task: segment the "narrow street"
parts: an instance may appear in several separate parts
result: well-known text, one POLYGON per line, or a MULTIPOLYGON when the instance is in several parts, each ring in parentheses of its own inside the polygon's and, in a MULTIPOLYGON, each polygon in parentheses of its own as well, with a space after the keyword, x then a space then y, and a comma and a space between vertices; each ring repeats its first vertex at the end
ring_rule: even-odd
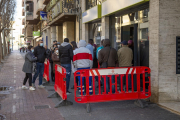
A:
MULTIPOLYGON (((4 115, 6 116, 6 120, 63 120, 62 116, 59 114, 58 110, 54 108, 54 104, 51 99, 47 99, 48 94, 45 89, 36 89, 36 91, 22 90, 21 88, 23 80, 25 75, 22 71, 22 67, 24 62, 23 55, 24 57, 25 53, 19 53, 19 51, 13 51, 13 52, 5 61, 3 67, 1 68, 0 75, 0 86, 5 86, 12 87, 12 89, 10 92, 10 94, 5 96, 5 99, 1 94, 0 99, 1 107, 0 114, 4 115), (47 105, 50 107, 48 108, 42 109, 43 105, 47 105), (36 105, 38 107, 35 109, 36 105), (39 110, 38 108, 39 105, 39 110)), ((28 81, 27 84, 25 85, 28 85, 28 81)))
MULTIPOLYGON (((150 104, 144 109, 138 107, 134 105, 134 101, 119 101, 115 102, 97 103, 91 104, 91 113, 86 113, 85 104, 79 104, 74 101, 74 97, 73 90, 71 90, 72 94, 68 96, 68 100, 73 102, 73 106, 69 106, 54 108, 55 104, 60 100, 57 98, 46 98, 52 92, 53 86, 47 86, 46 89, 36 89, 36 91, 22 90, 21 88, 24 74, 21 70, 24 62, 24 58, 25 53, 19 53, 19 51, 13 51, 6 59, 1 69, 0 74, 0 86, 12 87, 10 90, 10 94, 6 95, 0 95, 0 103, 1 105, 0 114, 6 116, 6 120, 64 120, 62 119, 71 120, 180 120, 180 116, 163 109, 159 107, 155 104, 150 104)), ((73 79, 71 79, 71 88, 73 84, 73 79)), ((36 83, 38 83, 38 79, 36 83)))

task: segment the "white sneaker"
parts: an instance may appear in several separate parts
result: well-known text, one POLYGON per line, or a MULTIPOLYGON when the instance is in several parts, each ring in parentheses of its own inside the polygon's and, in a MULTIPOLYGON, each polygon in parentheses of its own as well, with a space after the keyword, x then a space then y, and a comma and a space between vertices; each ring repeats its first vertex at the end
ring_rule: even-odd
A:
POLYGON ((36 89, 34 87, 30 87, 29 90, 34 91, 36 89))
POLYGON ((45 86, 41 85, 39 85, 38 88, 45 88, 45 86))
POLYGON ((33 82, 32 85, 35 89, 36 87, 34 83, 33 82))
POLYGON ((28 87, 24 85, 23 84, 22 89, 28 89, 28 87))

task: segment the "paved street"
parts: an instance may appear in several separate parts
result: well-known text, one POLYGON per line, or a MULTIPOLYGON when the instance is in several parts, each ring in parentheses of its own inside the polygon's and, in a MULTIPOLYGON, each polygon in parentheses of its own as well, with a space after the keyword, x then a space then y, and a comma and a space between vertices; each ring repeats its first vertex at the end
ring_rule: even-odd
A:
MULTIPOLYGON (((68 100, 74 103, 72 106, 67 106, 58 108, 54 108, 55 104, 60 100, 57 98, 46 98, 52 92, 53 86, 47 86, 46 89, 36 89, 36 91, 22 90, 21 88, 24 76, 24 74, 21 70, 24 62, 23 55, 24 57, 25 53, 19 53, 19 51, 13 51, 10 56, 8 56, 1 69, 0 74, 0 86, 11 86, 10 94, 5 96, 3 95, 0 96, 0 101, 1 105, 0 114, 6 115, 6 120, 64 120, 62 119, 69 120, 180 120, 180 116, 163 109, 159 107, 155 104, 149 104, 147 108, 142 109, 135 105, 134 106, 134 101, 120 101, 116 102, 98 103, 91 104, 91 113, 87 113, 85 108, 85 104, 80 104, 75 102, 73 94, 69 95, 68 100), (42 104, 50 108, 43 108, 42 104), (39 108, 35 109, 36 106, 39 106, 39 108)), ((71 88, 73 84, 73 79, 71 79, 71 88)), ((73 90, 69 90, 72 92, 73 93, 73 90)))

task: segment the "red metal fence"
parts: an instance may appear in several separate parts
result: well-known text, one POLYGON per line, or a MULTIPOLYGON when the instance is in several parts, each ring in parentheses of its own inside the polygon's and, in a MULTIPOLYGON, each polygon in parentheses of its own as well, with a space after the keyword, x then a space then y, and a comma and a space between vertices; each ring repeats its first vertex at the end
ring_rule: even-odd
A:
POLYGON ((50 65, 49 61, 49 60, 45 62, 44 65, 44 72, 43 76, 46 80, 48 83, 50 79, 49 78, 49 63, 50 65))
POLYGON ((56 64, 55 67, 55 83, 54 87, 56 92, 60 95, 63 100, 66 100, 67 99, 66 90, 66 69, 62 67, 61 66, 56 64))
POLYGON ((150 79, 150 72, 151 72, 150 68, 146 67, 124 67, 122 68, 116 68, 102 69, 98 69, 80 70, 75 73, 74 74, 74 85, 75 101, 79 103, 85 103, 104 102, 113 101, 128 100, 132 100, 149 98, 151 95, 151 89, 150 84, 151 86, 150 79), (79 81, 78 86, 76 82, 76 77, 78 77, 79 81), (85 80, 84 82, 82 81, 85 80))

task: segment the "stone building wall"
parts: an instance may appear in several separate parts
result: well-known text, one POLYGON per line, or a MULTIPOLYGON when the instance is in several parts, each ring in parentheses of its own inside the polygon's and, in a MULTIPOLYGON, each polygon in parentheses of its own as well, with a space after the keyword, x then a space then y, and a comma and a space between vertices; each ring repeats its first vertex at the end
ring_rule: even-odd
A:
POLYGON ((179 99, 180 88, 180 84, 179 75, 176 75, 176 36, 180 36, 180 4, 179 0, 150 0, 150 6, 149 21, 150 53, 150 67, 152 71, 151 74, 152 84, 152 101, 157 102, 168 101, 175 100, 175 101, 179 99))

